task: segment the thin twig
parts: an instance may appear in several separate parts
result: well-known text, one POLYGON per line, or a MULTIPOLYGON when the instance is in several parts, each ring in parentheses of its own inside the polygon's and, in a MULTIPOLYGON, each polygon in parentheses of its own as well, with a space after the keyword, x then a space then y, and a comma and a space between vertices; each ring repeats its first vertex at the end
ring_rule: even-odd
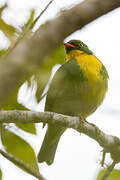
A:
POLYGON ((105 180, 110 174, 114 168, 116 164, 116 162, 114 160, 113 162, 110 166, 109 165, 107 169, 100 180, 105 180))
POLYGON ((40 99, 40 102, 48 93, 48 91, 42 95, 40 99))
POLYGON ((38 20, 42 15, 48 8, 53 1, 54 0, 51 0, 46 6, 43 10, 38 16, 37 18, 36 16, 36 18, 30 25, 28 29, 30 29, 28 30, 32 29, 38 20))
POLYGON ((37 179, 41 180, 45 180, 42 175, 36 172, 32 169, 26 164, 21 161, 13 156, 12 154, 8 153, 7 153, 1 149, 0 150, 0 154, 2 155, 7 159, 13 163, 26 171, 30 174, 37 178, 37 179))
POLYGON ((27 34, 28 33, 29 33, 39 19, 48 8, 53 1, 54 0, 51 0, 45 7, 42 11, 35 19, 32 23, 28 25, 28 26, 23 32, 20 36, 15 42, 8 50, 3 57, 3 59, 7 58, 8 56, 17 45, 27 34))

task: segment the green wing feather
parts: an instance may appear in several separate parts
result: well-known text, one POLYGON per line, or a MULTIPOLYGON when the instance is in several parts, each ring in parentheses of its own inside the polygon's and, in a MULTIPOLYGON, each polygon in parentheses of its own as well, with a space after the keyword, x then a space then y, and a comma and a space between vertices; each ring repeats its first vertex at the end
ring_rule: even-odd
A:
MULTIPOLYGON (((84 80, 84 76, 83 76, 82 72, 74 59, 71 59, 70 61, 62 65, 56 73, 54 77, 50 86, 46 100, 45 111, 48 111, 60 113, 69 115, 73 115, 76 113, 75 110, 71 104, 71 108, 69 103, 69 108, 66 106, 65 101, 66 103, 66 98, 72 100, 72 98, 75 98, 75 94, 72 91, 74 85, 77 81, 78 84, 84 80), (73 95, 72 96, 74 97, 67 97, 69 96, 73 95)), ((39 162, 43 162, 46 161, 46 162, 49 166, 53 162, 55 154, 57 147, 59 141, 61 136, 66 129, 66 128, 60 126, 55 124, 56 125, 50 125, 49 123, 46 134, 39 153, 38 156, 38 160, 39 162)))

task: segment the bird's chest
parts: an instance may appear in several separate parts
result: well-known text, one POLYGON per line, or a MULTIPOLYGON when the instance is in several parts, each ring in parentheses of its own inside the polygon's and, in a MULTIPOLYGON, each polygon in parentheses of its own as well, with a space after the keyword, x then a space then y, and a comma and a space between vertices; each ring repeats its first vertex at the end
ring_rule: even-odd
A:
POLYGON ((106 90, 107 90, 107 81, 99 76, 98 75, 97 73, 94 74, 90 66, 87 70, 86 73, 83 71, 81 69, 75 62, 75 60, 73 60, 61 67, 61 68, 55 76, 51 85, 48 95, 46 103, 46 110, 64 114, 69 115, 77 116, 78 115, 85 117, 86 117, 95 111, 98 106, 100 105, 104 98, 106 90))

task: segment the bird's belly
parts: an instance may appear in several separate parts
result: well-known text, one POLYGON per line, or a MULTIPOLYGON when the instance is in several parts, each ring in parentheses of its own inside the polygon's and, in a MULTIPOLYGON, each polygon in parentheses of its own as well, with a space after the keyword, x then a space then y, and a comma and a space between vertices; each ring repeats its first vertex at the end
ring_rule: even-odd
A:
POLYGON ((74 116, 80 116, 85 118, 94 112, 97 108, 102 102, 104 98, 107 88, 107 81, 102 80, 104 81, 97 83, 90 83, 86 82, 79 85, 80 84, 74 84, 71 88, 69 87, 66 88, 66 90, 64 86, 64 94, 59 94, 59 92, 57 97, 52 104, 53 108, 53 111, 59 113, 74 116))

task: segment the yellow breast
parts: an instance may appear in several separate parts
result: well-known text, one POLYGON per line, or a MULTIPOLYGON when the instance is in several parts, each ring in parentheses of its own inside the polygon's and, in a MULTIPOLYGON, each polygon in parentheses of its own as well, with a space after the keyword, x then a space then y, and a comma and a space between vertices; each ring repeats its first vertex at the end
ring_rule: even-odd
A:
POLYGON ((75 50, 71 51, 67 54, 66 59, 66 61, 68 61, 72 58, 74 58, 77 62, 85 76, 87 77, 88 81, 98 81, 103 79, 103 78, 100 73, 101 72, 102 64, 94 55, 85 53, 85 52, 78 50, 75 50))

